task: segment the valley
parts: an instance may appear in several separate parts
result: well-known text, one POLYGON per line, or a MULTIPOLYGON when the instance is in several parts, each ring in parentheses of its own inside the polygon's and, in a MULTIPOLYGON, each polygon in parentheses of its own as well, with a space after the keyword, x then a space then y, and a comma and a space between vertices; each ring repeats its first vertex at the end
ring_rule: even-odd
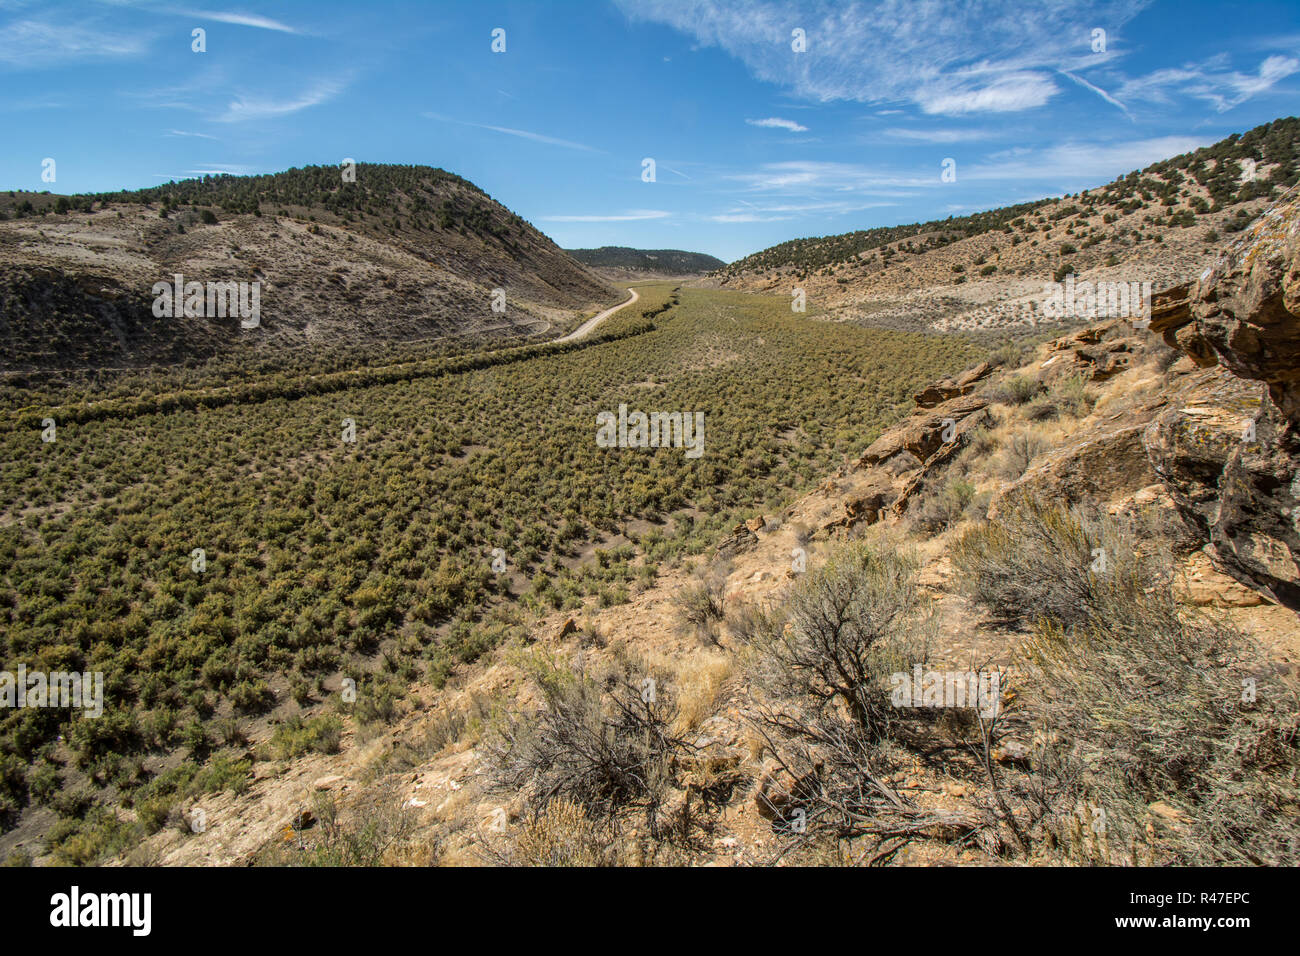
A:
POLYGON ((1279 865, 1295 861, 1300 592, 1296 428, 1297 121, 1289 117, 1081 193, 951 219, 785 243, 703 273, 703 254, 607 247, 580 261, 463 178, 432 168, 359 164, 351 181, 329 166, 188 181, 127 193, 1 197, 0 623, 5 661, 31 672, 103 674, 103 712, 88 720, 48 706, 0 711, 0 858, 14 865, 1279 865), (259 323, 185 307, 158 314, 153 289, 178 274, 198 282, 261 282, 259 323), (987 710, 949 705, 920 686, 906 705, 890 704, 890 686, 930 672, 999 699, 987 710), (1053 305, 1112 281, 1155 291, 1123 316, 1053 305), (679 440, 688 415, 700 444, 662 440, 675 415, 679 440), (1258 179, 1231 174, 1248 159, 1258 179))

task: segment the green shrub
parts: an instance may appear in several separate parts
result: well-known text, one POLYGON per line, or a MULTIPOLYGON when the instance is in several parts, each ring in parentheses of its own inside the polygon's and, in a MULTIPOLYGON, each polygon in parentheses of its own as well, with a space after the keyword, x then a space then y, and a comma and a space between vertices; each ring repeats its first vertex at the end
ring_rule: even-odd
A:
POLYGON ((282 759, 290 759, 312 752, 331 754, 338 752, 343 728, 342 720, 337 715, 327 715, 306 719, 299 715, 293 715, 275 729, 269 743, 272 753, 282 759))

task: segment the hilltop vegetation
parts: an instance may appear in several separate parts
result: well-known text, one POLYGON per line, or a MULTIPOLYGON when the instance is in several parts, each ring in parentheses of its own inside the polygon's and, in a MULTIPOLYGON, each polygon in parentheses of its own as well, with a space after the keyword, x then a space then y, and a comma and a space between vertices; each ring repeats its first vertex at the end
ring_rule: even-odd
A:
POLYGON ((643 250, 614 246, 606 246, 593 249, 570 249, 566 251, 580 262, 593 267, 614 268, 632 271, 659 273, 667 275, 688 275, 707 272, 725 266, 723 261, 711 255, 677 250, 643 250))
POLYGON ((1269 199, 1300 179, 1300 119, 1282 118, 1208 147, 1129 173, 1104 186, 1067 196, 955 219, 783 243, 728 266, 702 281, 720 287, 790 295, 795 287, 803 290, 809 302, 844 320, 903 330, 1030 332, 1041 327, 1060 328, 1060 320, 1043 312, 1044 284, 1063 281, 1069 274, 1088 282, 1150 282, 1152 290, 1175 286, 1196 278, 1215 259, 1223 239, 1237 234, 1262 211, 1269 199))
POLYGON ((861 254, 894 243, 900 243, 906 251, 919 253, 944 246, 964 238, 1003 228, 1012 220, 1041 206, 1045 199, 957 218, 871 229, 824 237, 790 240, 749 255, 726 266, 717 273, 723 277, 739 276, 751 272, 789 267, 799 272, 805 272, 844 262, 861 254), (917 244, 902 241, 922 235, 926 237, 917 244))
MULTIPOLYGON (((1062 205, 1052 210, 1053 220, 1090 213, 1108 205, 1132 212, 1159 202, 1160 217, 1151 223, 1156 226, 1194 226, 1196 214, 1216 213, 1229 206, 1274 197, 1300 179, 1300 119, 1287 116, 1240 134, 1234 134, 1211 146, 1165 160, 1119 178, 1107 185, 1073 197, 1080 205, 1062 205), (1255 178, 1243 177, 1243 162, 1254 161, 1259 171, 1255 178), (1203 200, 1189 189, 1193 181, 1209 195, 1203 200)), ((719 278, 731 278, 786 268, 802 275, 843 264, 873 250, 884 249, 884 258, 903 253, 918 255, 965 239, 994 232, 1011 235, 1017 228, 1024 232, 1032 215, 1052 201, 1041 200, 954 218, 865 230, 824 237, 790 240, 740 259, 717 271, 719 278)))
POLYGON ((305 167, 271 175, 206 177, 142 190, 71 197, 25 194, 0 198, 0 246, 6 253, 0 269, 0 308, 8 320, 0 332, 0 370, 19 374, 21 383, 83 377, 151 367, 261 365, 277 357, 289 366, 324 358, 353 362, 379 347, 469 339, 481 342, 544 336, 619 298, 618 290, 568 256, 547 237, 458 175, 427 167, 358 164, 354 180, 337 167, 305 167), (234 317, 153 317, 153 284, 179 273, 188 281, 236 281, 261 283, 261 326, 249 335, 234 317), (494 307, 498 289, 504 293, 504 311, 494 307))

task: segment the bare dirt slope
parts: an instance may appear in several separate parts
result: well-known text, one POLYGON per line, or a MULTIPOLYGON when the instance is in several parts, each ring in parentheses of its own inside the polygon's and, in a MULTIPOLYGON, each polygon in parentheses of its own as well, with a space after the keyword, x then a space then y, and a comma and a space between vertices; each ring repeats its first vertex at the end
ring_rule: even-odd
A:
MULTIPOLYGON (((0 221, 0 371, 173 365, 251 350, 263 357, 303 351, 343 353, 376 343, 436 340, 464 335, 474 340, 545 334, 618 299, 618 289, 561 251, 548 238, 464 181, 445 175, 405 179, 355 212, 321 204, 356 184, 341 184, 302 205, 263 196, 255 212, 201 204, 202 195, 186 195, 171 206, 153 196, 75 198, 78 205, 59 213, 51 196, 37 196, 32 213, 18 217, 22 196, 6 200, 15 217, 0 221), (261 322, 259 329, 241 329, 237 318, 155 318, 153 286, 178 274, 186 281, 260 282, 261 322)), ((374 174, 361 167, 359 183, 374 174)))

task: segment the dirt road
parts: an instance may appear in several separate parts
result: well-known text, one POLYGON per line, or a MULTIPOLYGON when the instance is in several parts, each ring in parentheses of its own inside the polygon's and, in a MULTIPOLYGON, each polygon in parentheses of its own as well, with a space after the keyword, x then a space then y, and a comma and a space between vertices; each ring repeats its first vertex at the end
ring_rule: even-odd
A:
POLYGON ((638 301, 639 295, 634 288, 627 289, 631 294, 631 298, 625 302, 604 311, 584 323, 572 332, 553 341, 561 343, 577 340, 585 337, 603 321, 620 310, 638 301))

